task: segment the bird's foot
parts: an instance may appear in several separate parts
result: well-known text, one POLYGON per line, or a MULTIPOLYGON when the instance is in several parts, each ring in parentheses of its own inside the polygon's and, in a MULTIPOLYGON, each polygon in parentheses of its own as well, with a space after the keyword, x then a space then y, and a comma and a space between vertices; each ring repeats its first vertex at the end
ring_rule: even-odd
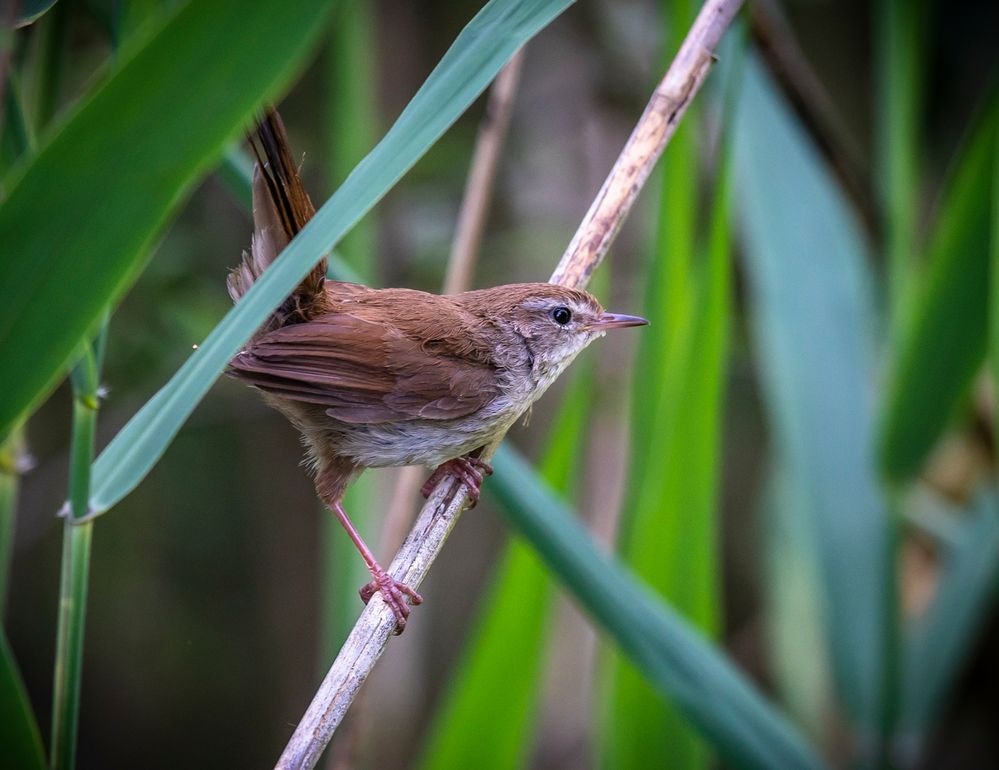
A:
POLYGON ((404 630, 411 611, 410 606, 406 601, 407 596, 413 606, 423 603, 423 597, 417 592, 405 584, 392 578, 384 569, 377 566, 372 570, 373 580, 358 590, 363 603, 367 604, 376 592, 380 592, 385 602, 392 610, 396 618, 397 624, 395 634, 399 636, 404 630))
POLYGON ((434 470, 421 489, 421 494, 427 499, 440 481, 446 476, 450 475, 465 484, 468 489, 469 507, 473 509, 479 500, 481 487, 484 477, 492 474, 493 470, 490 464, 476 457, 467 456, 455 458, 444 463, 434 470))

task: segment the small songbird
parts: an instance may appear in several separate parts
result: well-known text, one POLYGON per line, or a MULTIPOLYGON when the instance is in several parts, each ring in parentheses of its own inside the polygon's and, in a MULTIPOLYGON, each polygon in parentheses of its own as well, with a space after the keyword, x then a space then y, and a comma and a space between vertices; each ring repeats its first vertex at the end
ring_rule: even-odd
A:
MULTIPOLYGON (((408 289, 372 289, 358 284, 327 280, 324 258, 230 362, 229 373, 259 389, 266 401, 284 414, 302 433, 319 498, 333 511, 361 554, 373 578, 360 592, 365 603, 378 590, 396 615, 398 634, 405 626, 412 605, 423 601, 417 592, 387 574, 357 532, 341 504, 347 486, 366 468, 422 464, 436 469, 422 490, 426 497, 447 474, 463 482, 474 505, 484 475, 492 469, 477 456, 481 449, 508 429, 589 343, 610 329, 647 324, 645 318, 607 313, 590 293, 545 283, 514 284, 444 296, 408 289)), ((283 124, 275 111, 268 110, 258 125, 253 147, 257 157, 253 180, 254 233, 250 252, 230 274, 227 283, 232 300, 238 301, 315 212, 291 156, 283 124)))

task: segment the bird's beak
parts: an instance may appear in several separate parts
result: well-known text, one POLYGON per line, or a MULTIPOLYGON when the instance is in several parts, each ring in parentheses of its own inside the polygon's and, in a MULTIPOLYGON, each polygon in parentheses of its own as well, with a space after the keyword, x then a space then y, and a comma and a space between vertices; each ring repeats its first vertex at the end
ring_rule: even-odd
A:
POLYGON ((629 315, 610 313, 603 313, 588 325, 588 329, 595 331, 604 331, 608 329, 648 325, 649 321, 641 317, 629 315))

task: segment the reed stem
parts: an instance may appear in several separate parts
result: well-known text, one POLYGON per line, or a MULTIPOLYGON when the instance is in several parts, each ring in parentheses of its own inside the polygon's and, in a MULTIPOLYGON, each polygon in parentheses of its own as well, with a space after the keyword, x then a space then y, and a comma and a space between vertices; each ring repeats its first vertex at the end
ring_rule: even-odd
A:
POLYGON ((95 343, 87 346, 71 375, 73 394, 73 417, 70 458, 69 499, 62 513, 64 521, 56 651, 54 670, 53 703, 50 755, 50 766, 55 770, 69 770, 75 766, 82 679, 84 635, 89 578, 93 523, 87 518, 99 396, 99 383, 107 323, 106 317, 95 343))

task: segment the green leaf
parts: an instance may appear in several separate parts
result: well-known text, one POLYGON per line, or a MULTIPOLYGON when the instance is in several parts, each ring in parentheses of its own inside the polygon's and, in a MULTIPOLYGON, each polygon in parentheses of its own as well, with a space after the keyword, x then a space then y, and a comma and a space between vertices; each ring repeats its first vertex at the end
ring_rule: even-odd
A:
MULTIPOLYGON (((512 539, 494 573, 491 590, 484 601, 462 661, 435 716, 420 766, 424 770, 441 770, 473 767, 502 769, 525 766, 536 724, 535 715, 542 680, 545 644, 549 637, 552 591, 551 579, 536 553, 519 538, 512 539), (493 734, 489 752, 482 752, 482 734, 493 734)), ((564 491, 570 487, 589 413, 591 372, 576 365, 568 392, 559 411, 540 472, 548 483, 564 491)))
POLYGON ((832 695, 828 643, 823 634, 821 581, 815 558, 813 522, 799 513, 810 505, 807 490, 802 488, 801 479, 788 472, 788 464, 778 459, 769 477, 762 501, 761 520, 766 524, 761 541, 765 549, 765 578, 763 582, 766 606, 767 666, 772 671, 778 693, 794 720, 816 740, 822 740, 827 729, 832 695))
POLYGON ((910 284, 917 268, 918 203, 921 157, 919 141, 922 129, 921 115, 925 54, 926 3, 922 0, 878 0, 878 88, 877 109, 878 169, 877 178, 885 222, 885 249, 888 267, 888 284, 893 333, 897 331, 904 312, 904 305, 910 296, 910 284))
POLYGON ((466 27, 382 141, 368 155, 262 277, 222 321, 161 391, 132 419, 98 458, 94 473, 92 509, 103 513, 134 488, 162 455, 174 436, 233 356, 278 303, 289 294, 320 256, 338 242, 432 145, 496 75, 513 53, 573 1, 569 0, 492 0, 466 27))
POLYGON ((991 198, 999 109, 997 98, 977 127, 958 164, 956 172, 942 200, 936 225, 927 249, 928 266, 901 335, 899 356, 890 377, 880 440, 880 466, 888 479, 899 483, 919 473, 931 449, 966 396, 971 380, 981 365, 985 355, 989 277, 989 240, 991 224, 991 198))
POLYGON ((3 748, 4 765, 22 770, 43 770, 47 767, 40 732, 22 679, 5 633, 0 628, 0 744, 3 748))
POLYGON ((495 475, 486 489, 496 493, 507 522, 535 548, 551 572, 555 573, 574 597, 665 698, 669 699, 723 758, 727 766, 735 768, 817 768, 825 765, 799 734, 761 694, 709 641, 657 598, 620 563, 601 552, 565 504, 548 489, 509 445, 502 445, 494 458, 495 475))
MULTIPOLYGON (((989 350, 991 369, 993 399, 999 395, 999 151, 994 153, 993 162, 991 213, 990 266, 991 270, 990 285, 989 350)), ((999 434, 999 409, 994 415, 993 432, 999 434)), ((996 125, 996 142, 999 149, 999 125, 996 125)))
POLYGON ((38 403, 61 377, 76 344, 93 329, 103 308, 118 299, 135 278, 160 228, 201 175, 207 171, 264 98, 275 93, 297 69, 315 36, 332 0, 292 0, 278 4, 219 0, 209 3, 191 2, 184 6, 154 35, 142 35, 144 45, 123 52, 113 72, 99 83, 14 180, 8 180, 8 196, 0 207, 0 237, 5 256, 0 265, 0 425, 2 436, 19 416, 38 403))
POLYGON ((25 0, 17 6, 17 15, 15 26, 20 27, 28 25, 32 23, 42 16, 56 4, 57 0, 25 0))
POLYGON ((914 748, 928 737, 927 732, 957 676, 978 634, 989 615, 990 605, 999 587, 999 503, 993 490, 982 491, 968 510, 940 512, 955 521, 957 533, 950 541, 941 543, 941 571, 934 598, 929 608, 908 630, 904 652, 901 728, 904 744, 914 748))
POLYGON ((782 101, 758 60, 748 56, 735 130, 736 209, 741 215, 757 362, 777 452, 804 498, 800 516, 808 516, 824 592, 826 631, 839 693, 850 717, 869 738, 880 730, 892 657, 894 598, 892 589, 891 524, 874 472, 874 333, 876 326, 869 262, 854 216, 814 147, 782 101))

